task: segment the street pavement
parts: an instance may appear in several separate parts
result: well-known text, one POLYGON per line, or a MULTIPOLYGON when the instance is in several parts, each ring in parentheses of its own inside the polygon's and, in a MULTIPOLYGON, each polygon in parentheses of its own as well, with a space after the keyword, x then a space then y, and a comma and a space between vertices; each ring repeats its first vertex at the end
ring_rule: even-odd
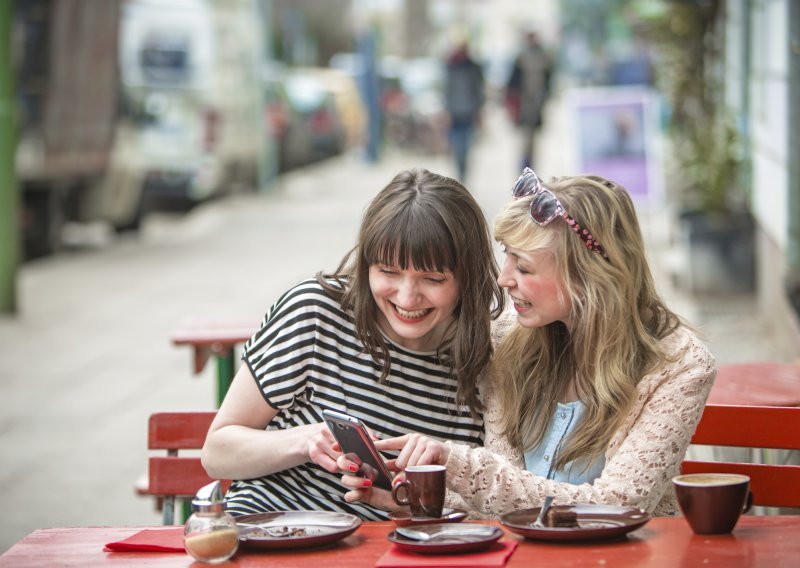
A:
MULTIPOLYGON (((184 215, 150 215, 139 235, 111 238, 101 231, 84 230, 83 245, 22 266, 18 276, 19 314, 0 318, 0 362, 4 391, 0 403, 0 495, 7 511, 0 519, 0 553, 37 527, 159 524, 161 519, 151 500, 134 495, 133 484, 146 470, 147 417, 154 411, 213 409, 215 388, 213 364, 198 376, 192 376, 190 350, 170 344, 170 335, 182 321, 196 317, 237 317, 258 319, 286 288, 320 270, 332 271, 354 242, 361 214, 368 201, 401 169, 418 165, 451 176, 455 170, 448 156, 387 150, 379 164, 369 164, 357 155, 343 156, 284 175, 271 190, 262 194, 239 194, 201 206, 184 215)), ((642 213, 642 222, 656 275, 668 303, 703 330, 720 362, 781 359, 754 313, 754 303, 750 297, 705 299, 701 305, 673 285, 675 257, 669 208, 642 213)), ((500 108, 491 108, 486 112, 483 131, 473 152, 468 185, 491 220, 508 198, 509 189, 518 174, 517 137, 500 108)), ((552 102, 538 145, 537 168, 544 178, 571 172, 568 116, 559 100, 552 102)))

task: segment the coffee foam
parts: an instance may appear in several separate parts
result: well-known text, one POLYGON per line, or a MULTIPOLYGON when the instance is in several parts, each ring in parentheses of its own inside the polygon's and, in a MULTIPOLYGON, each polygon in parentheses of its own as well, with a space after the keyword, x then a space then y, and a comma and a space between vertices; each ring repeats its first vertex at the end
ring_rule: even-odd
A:
POLYGON ((436 472, 446 470, 446 467, 443 465, 429 464, 431 465, 425 465, 409 466, 405 468, 405 472, 436 472))
POLYGON ((673 478, 673 482, 680 485, 689 486, 719 486, 736 485, 749 482, 749 477, 744 475, 734 474, 717 474, 710 473, 706 474, 689 474, 678 476, 673 478))

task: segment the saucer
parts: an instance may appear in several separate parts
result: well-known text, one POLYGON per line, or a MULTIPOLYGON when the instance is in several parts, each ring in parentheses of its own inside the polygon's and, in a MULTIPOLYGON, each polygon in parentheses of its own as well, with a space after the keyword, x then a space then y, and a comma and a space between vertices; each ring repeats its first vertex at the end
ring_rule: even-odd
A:
POLYGON ((504 531, 499 527, 489 527, 493 529, 489 534, 479 534, 459 533, 458 528, 448 523, 434 525, 432 524, 425 528, 431 531, 439 531, 443 530, 453 534, 444 534, 427 541, 416 540, 400 535, 395 530, 387 535, 387 539, 404 551, 422 554, 458 554, 476 551, 489 547, 504 535, 504 531))
POLYGON ((641 527, 651 519, 651 515, 643 510, 633 507, 592 504, 555 506, 554 508, 576 512, 578 527, 538 527, 534 524, 538 516, 540 508, 517 510, 501 516, 501 524, 506 528, 529 539, 548 541, 581 541, 604 540, 619 538, 641 527))
POLYGON ((461 509, 444 508, 442 517, 434 518, 412 517, 409 510, 402 510, 389 513, 389 518, 398 526, 411 526, 432 524, 441 523, 454 523, 463 521, 467 517, 467 512, 461 509))
POLYGON ((240 533, 239 540, 241 546, 246 548, 278 550, 287 549, 304 549, 327 545, 342 539, 351 534, 361 526, 363 520, 353 515, 340 512, 318 511, 288 511, 284 512, 271 512, 246 515, 235 517, 240 533))

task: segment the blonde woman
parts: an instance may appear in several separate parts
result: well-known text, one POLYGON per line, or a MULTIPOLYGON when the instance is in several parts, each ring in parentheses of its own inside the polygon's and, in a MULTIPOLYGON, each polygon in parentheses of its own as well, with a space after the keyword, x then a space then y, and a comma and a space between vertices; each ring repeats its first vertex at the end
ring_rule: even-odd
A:
MULTIPOLYGON (((677 474, 716 374, 716 363, 706 347, 658 295, 648 264, 634 206, 624 187, 597 176, 562 177, 545 184, 527 167, 512 189, 514 199, 496 219, 494 236, 504 247, 506 257, 498 282, 508 291, 518 320, 500 341, 494 361, 493 379, 481 385, 485 411, 486 443, 483 449, 412 433, 376 443, 380 450, 400 450, 393 464, 398 470, 419 463, 438 463, 447 465, 450 504, 494 515, 541 505, 546 495, 554 495, 556 504, 596 503, 637 506, 657 515, 675 515, 678 509, 669 479, 677 474)), ((382 507, 397 508, 385 492, 364 488, 351 476, 344 476, 350 500, 365 499, 382 507)), ((349 465, 341 457, 339 467, 349 465)))

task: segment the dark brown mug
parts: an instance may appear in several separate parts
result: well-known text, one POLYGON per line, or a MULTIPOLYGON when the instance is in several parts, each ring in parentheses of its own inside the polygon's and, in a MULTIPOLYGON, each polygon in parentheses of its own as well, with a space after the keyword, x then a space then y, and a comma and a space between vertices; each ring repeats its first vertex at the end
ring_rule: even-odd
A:
POLYGON ((750 479, 747 475, 715 473, 683 474, 672 479, 680 509, 695 534, 727 534, 732 532, 741 514, 751 510, 753 496, 749 489, 750 479))
POLYGON ((446 467, 441 465, 408 466, 404 471, 405 480, 394 485, 392 489, 392 496, 397 504, 410 506, 411 516, 417 518, 440 518, 442 514, 445 496, 446 482, 446 467))

